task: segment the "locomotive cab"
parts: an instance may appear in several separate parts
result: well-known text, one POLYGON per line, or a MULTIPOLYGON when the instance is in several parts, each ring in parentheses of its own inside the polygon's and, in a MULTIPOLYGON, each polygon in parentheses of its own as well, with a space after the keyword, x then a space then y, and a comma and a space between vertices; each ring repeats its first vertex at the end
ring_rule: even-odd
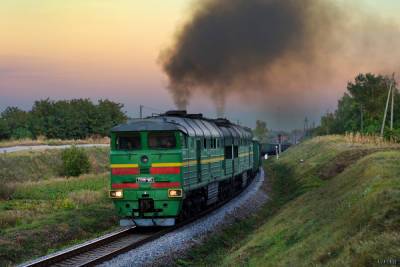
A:
POLYGON ((175 130, 161 130, 159 129, 143 131, 130 131, 135 129, 120 130, 114 129, 111 134, 111 150, 110 154, 111 168, 111 184, 110 197, 113 198, 116 208, 121 219, 120 223, 123 227, 134 223, 139 226, 171 226, 175 224, 175 217, 180 212, 183 195, 181 170, 182 164, 182 153, 181 149, 184 138, 184 134, 175 130))

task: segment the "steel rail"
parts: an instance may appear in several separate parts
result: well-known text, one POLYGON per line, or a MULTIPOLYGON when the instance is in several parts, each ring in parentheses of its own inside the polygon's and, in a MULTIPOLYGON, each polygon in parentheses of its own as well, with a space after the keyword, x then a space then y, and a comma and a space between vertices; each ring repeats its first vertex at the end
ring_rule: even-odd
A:
MULTIPOLYGON (((218 209, 242 193, 246 187, 254 183, 253 180, 250 184, 236 192, 230 197, 222 201, 211 206, 205 210, 190 218, 171 227, 151 233, 137 232, 138 228, 134 226, 120 230, 69 248, 25 263, 19 266, 24 267, 60 266, 92 266, 99 264, 154 240, 166 234, 176 230, 193 222, 218 209)), ((141 231, 146 231, 145 228, 141 228, 141 231)))
POLYGON ((73 257, 80 254, 84 253, 93 249, 109 243, 125 236, 135 231, 135 227, 128 227, 102 236, 85 242, 81 244, 53 253, 25 263, 19 266, 27 267, 40 266, 50 266, 59 262, 73 257))

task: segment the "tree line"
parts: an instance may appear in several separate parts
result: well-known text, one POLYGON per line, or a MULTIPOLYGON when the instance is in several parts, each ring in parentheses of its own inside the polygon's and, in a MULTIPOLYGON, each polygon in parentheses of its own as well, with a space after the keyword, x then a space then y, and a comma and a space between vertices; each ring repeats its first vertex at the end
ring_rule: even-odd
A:
MULTIPOLYGON (((321 125, 313 130, 315 135, 340 134, 348 132, 358 132, 363 134, 376 135, 380 134, 386 103, 388 97, 389 87, 392 79, 386 76, 368 73, 358 75, 355 80, 347 84, 347 90, 338 102, 337 109, 333 112, 327 112, 321 119, 321 125)), ((400 133, 400 95, 397 90, 393 90, 394 96, 394 111, 393 130, 389 130, 390 112, 390 107, 389 109, 384 132, 386 138, 394 138, 399 141, 400 133)), ((394 80, 392 85, 396 88, 396 84, 394 80)))
POLYGON ((13 139, 30 138, 35 139, 40 136, 51 139, 55 138, 60 139, 83 139, 94 135, 107 136, 112 127, 127 120, 127 116, 122 110, 123 104, 113 102, 109 100, 99 100, 96 105, 88 99, 80 99, 53 101, 49 99, 35 101, 31 111, 26 111, 22 110, 17 107, 7 107, 0 115, 0 139, 13 139))

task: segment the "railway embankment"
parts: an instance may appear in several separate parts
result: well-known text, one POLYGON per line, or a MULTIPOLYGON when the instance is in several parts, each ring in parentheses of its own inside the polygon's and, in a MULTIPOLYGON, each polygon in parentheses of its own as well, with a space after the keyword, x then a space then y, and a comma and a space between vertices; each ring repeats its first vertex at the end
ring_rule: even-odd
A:
POLYGON ((108 171, 109 165, 108 148, 84 148, 89 159, 91 167, 89 173, 76 177, 60 177, 60 169, 62 165, 61 150, 28 151, 0 154, 0 266, 13 265, 40 256, 44 255, 61 248, 93 238, 106 231, 110 231, 118 225, 113 206, 107 196, 107 190, 109 183, 108 171))
POLYGON ((177 265, 216 265, 235 266, 239 265, 262 266, 323 266, 373 266, 395 262, 400 263, 400 237, 399 233, 400 217, 400 151, 398 147, 385 144, 362 143, 339 136, 327 136, 314 138, 290 149, 278 160, 268 160, 264 164, 267 175, 265 190, 269 192, 270 201, 261 208, 257 214, 236 222, 220 231, 211 235, 205 242, 194 247, 185 258, 177 261, 177 265))

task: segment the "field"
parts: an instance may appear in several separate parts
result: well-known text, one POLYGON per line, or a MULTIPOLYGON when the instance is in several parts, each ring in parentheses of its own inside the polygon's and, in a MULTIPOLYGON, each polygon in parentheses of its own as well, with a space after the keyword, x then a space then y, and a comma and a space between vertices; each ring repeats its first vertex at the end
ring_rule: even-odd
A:
POLYGON ((75 178, 59 177, 59 170, 61 163, 60 150, 54 150, 10 153, 5 155, 0 155, 0 208, 0 266, 13 265, 32 258, 43 255, 63 247, 83 241, 97 236, 103 232, 112 230, 118 225, 113 206, 107 196, 107 190, 109 185, 108 164, 108 148, 89 148, 85 150, 89 157, 92 167, 90 173, 75 178))
POLYGON ((265 162, 268 181, 266 188, 270 193, 271 199, 259 213, 245 220, 238 222, 216 234, 205 243, 196 247, 189 254, 187 258, 178 261, 177 265, 215 265, 234 266, 238 265, 261 266, 373 266, 385 264, 396 261, 400 263, 400 163, 400 149, 385 144, 375 145, 355 142, 339 136, 315 138, 290 149, 284 153, 279 161, 274 160, 265 162))

